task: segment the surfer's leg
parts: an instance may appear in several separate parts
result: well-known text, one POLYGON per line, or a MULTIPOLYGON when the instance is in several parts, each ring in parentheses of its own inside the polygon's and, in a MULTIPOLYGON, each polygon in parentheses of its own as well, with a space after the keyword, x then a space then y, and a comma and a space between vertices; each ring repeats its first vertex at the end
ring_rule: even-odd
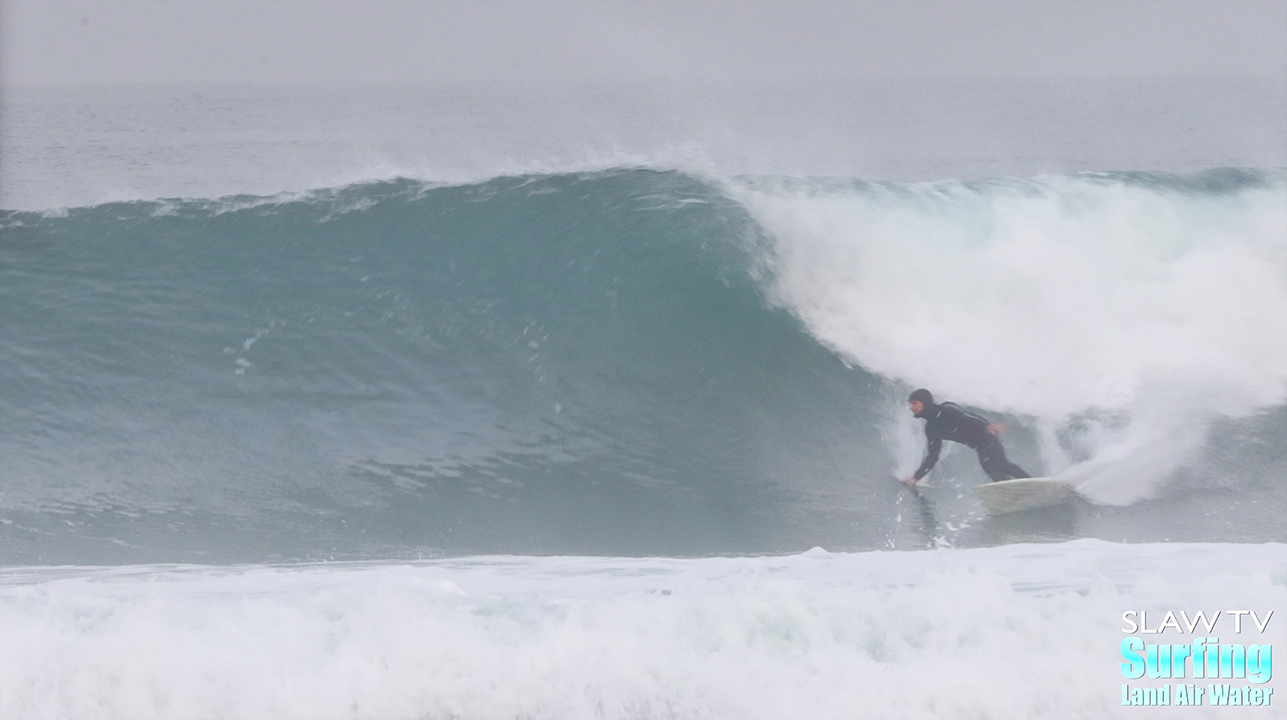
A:
POLYGON ((979 459, 981 466, 992 482, 996 482, 1011 479, 1002 467, 995 461, 995 457, 987 453, 983 450, 979 450, 979 459))
POLYGON ((1032 478, 1031 474, 1026 471, 1022 468, 1007 460, 1004 463, 1005 469, 1010 479, 1032 478))
POLYGON ((980 464, 985 472, 993 482, 1031 477, 1031 475, 1007 459, 1004 449, 999 440, 993 439, 992 441, 978 448, 977 451, 980 464))

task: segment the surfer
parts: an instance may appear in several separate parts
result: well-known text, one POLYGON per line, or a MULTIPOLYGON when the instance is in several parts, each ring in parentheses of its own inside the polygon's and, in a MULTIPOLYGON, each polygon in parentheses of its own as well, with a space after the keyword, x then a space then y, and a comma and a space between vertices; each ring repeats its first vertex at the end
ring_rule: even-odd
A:
POLYGON ((980 465, 993 482, 1032 477, 1027 472, 1007 459, 998 435, 1006 429, 1003 423, 993 423, 951 402, 935 403, 931 392, 924 388, 913 391, 909 397, 910 408, 915 417, 926 420, 927 455, 912 477, 904 478, 902 482, 913 485, 926 475, 938 461, 944 439, 969 446, 977 452, 980 465))

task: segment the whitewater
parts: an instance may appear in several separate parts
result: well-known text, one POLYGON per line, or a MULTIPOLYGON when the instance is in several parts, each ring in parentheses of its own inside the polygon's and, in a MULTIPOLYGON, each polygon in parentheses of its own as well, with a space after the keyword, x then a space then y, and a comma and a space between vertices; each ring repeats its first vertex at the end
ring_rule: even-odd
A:
MULTIPOLYGON (((1010 545, 993 549, 835 554, 816 549, 794 556, 691 559, 487 556, 420 563, 202 567, 33 568, 7 572, 3 586, 5 648, 0 672, 0 706, 6 717, 236 718, 447 717, 601 718, 968 717, 1134 717, 1138 709, 1121 707, 1117 695, 1121 607, 1222 607, 1232 595, 1250 607, 1284 607, 1283 545, 1118 545, 1082 539, 1062 546, 1010 545)), ((1206 708, 1180 717, 1271 717, 1273 708, 1206 708)), ((1257 641, 1281 643, 1287 635, 1272 624, 1257 641)))
MULTIPOLYGON (((1287 103, 1276 85, 1250 104, 1236 83, 1195 88, 1230 103, 1194 108, 1189 81, 1103 88, 1015 85, 847 88, 850 105, 783 88, 756 98, 710 93, 685 115, 659 93, 528 96, 320 89, 141 88, 113 94, 46 90, 6 94, 0 139, 0 716, 22 718, 1130 717, 1118 698, 1123 610, 1287 608, 1287 145, 1277 128, 1287 103), (925 442, 905 396, 921 385, 1008 425, 1006 451, 1025 469, 1074 479, 1082 496, 1065 506, 994 518, 983 513, 970 488, 986 480, 971 452, 949 450, 917 494, 894 482, 919 464, 925 442), (1005 101, 1016 114, 998 127, 979 121, 985 107, 1005 101), (1053 99, 1071 94, 1083 102, 1070 116, 1053 99)), ((1203 708, 1192 717, 1269 717, 1270 708, 1203 708)), ((1277 621, 1260 641, 1284 639, 1277 621)))

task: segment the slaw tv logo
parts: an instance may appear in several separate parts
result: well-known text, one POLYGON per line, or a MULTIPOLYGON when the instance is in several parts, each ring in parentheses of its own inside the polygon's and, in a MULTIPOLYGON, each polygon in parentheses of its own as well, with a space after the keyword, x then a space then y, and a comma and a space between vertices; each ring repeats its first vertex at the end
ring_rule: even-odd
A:
POLYGON ((1218 632, 1227 636, 1231 632, 1241 640, 1243 633, 1264 635, 1272 618, 1274 611, 1232 610, 1209 612, 1166 611, 1156 625, 1151 627, 1147 610, 1129 610, 1122 613, 1122 631, 1129 635, 1120 642, 1122 675, 1129 680, 1200 680, 1205 682, 1168 682, 1139 685, 1122 683, 1121 705, 1133 706, 1271 706, 1274 690, 1268 684, 1272 678, 1272 646, 1268 643, 1222 642, 1218 632), (1184 638, 1182 642, 1147 642, 1140 636, 1149 635, 1163 636, 1169 632, 1196 637, 1184 638))

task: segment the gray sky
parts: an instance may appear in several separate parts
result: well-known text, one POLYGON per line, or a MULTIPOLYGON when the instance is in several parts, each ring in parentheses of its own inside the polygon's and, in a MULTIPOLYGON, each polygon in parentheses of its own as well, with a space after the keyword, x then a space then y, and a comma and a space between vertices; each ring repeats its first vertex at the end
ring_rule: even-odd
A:
POLYGON ((302 81, 393 82, 672 79, 797 79, 866 76, 1078 77, 1247 74, 1287 76, 1287 0, 1094 0, 795 2, 650 2, 526 0, 427 1, 403 0, 167 0, 159 2, 100 0, 0 0, 0 82, 17 85, 154 81, 302 81))

